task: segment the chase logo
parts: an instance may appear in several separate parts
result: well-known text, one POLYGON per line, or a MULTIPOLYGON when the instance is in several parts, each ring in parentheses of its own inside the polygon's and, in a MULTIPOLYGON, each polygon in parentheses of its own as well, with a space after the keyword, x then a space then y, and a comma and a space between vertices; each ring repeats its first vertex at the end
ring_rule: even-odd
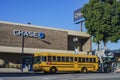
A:
POLYGON ((34 38, 44 39, 45 37, 45 33, 41 32, 37 32, 27 31, 17 30, 13 30, 13 34, 16 36, 21 36, 34 38))
POLYGON ((43 39, 45 38, 45 34, 43 32, 39 32, 41 33, 38 33, 38 38, 43 39))

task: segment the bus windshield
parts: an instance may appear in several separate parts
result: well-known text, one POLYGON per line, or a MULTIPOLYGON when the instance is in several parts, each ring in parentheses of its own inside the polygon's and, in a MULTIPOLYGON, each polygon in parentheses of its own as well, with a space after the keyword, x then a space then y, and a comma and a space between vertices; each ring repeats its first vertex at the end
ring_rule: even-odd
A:
POLYGON ((41 62, 41 57, 39 56, 35 57, 34 58, 33 63, 36 64, 40 64, 41 62))

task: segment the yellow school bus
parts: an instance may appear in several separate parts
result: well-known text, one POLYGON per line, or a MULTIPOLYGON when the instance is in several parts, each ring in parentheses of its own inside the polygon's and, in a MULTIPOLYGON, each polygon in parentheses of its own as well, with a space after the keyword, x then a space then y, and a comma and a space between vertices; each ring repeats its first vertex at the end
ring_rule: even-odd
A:
POLYGON ((79 72, 77 71, 84 73, 86 73, 90 71, 95 72, 98 70, 98 57, 93 55, 82 54, 62 53, 57 53, 41 52, 36 52, 34 55, 33 69, 36 73, 38 71, 42 71, 46 73, 55 73, 60 71, 64 72, 62 71, 68 72, 66 71, 70 71, 79 72))

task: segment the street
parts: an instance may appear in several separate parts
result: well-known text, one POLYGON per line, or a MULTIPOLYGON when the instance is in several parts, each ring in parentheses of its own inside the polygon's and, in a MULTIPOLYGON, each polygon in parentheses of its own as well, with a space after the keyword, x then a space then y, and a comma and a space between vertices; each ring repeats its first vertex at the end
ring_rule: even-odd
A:
POLYGON ((86 74, 76 73, 64 73, 50 74, 36 73, 38 74, 28 73, 11 73, 13 74, 7 73, 8 74, 3 73, 5 74, 0 74, 0 80, 120 80, 120 73, 90 73, 86 74))

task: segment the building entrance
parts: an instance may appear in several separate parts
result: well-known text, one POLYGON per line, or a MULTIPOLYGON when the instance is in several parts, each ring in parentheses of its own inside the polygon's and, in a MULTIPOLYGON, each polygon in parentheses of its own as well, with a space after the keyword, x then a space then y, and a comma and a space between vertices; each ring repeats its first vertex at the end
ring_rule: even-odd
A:
POLYGON ((22 67, 23 69, 27 68, 29 70, 27 71, 32 71, 32 68, 33 60, 32 56, 27 56, 23 57, 22 63, 22 67))

